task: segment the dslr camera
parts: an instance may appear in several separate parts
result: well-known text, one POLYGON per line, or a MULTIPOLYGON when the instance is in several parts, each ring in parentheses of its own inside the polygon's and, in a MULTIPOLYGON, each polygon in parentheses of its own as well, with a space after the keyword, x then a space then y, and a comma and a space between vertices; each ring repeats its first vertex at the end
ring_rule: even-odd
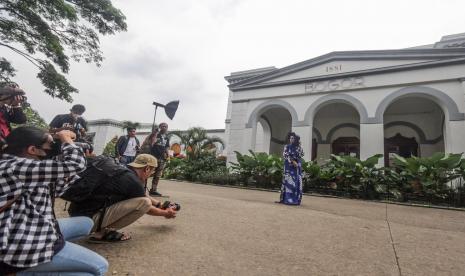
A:
POLYGON ((25 94, 23 90, 19 88, 17 84, 13 83, 0 83, 0 103, 9 104, 14 98, 18 96, 22 96, 23 99, 21 103, 23 106, 27 105, 25 94))
POLYGON ((164 209, 171 208, 175 211, 179 211, 181 209, 181 205, 180 204, 168 201, 166 201, 161 205, 161 209, 166 210, 164 209))

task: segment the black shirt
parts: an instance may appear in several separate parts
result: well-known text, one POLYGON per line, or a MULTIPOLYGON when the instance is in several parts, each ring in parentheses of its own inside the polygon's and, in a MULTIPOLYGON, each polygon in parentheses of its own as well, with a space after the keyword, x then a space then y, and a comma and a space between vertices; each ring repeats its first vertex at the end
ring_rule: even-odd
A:
POLYGON ((81 117, 79 117, 76 121, 71 114, 60 114, 62 115, 58 115, 51 121, 50 126, 52 128, 58 128, 67 127, 73 129, 73 130, 77 136, 78 140, 79 138, 83 138, 85 137, 80 137, 81 133, 80 132, 81 128, 87 131, 87 122, 81 117))
POLYGON ((118 202, 139 197, 144 197, 145 195, 144 183, 139 179, 133 170, 128 170, 122 174, 105 180, 93 191, 91 196, 85 200, 78 203, 72 203, 70 206, 69 212, 71 216, 78 216, 82 215, 91 217, 104 207, 108 207, 118 202))
POLYGON ((162 159, 162 160, 166 159, 166 153, 168 148, 169 150, 169 139, 167 133, 163 134, 158 132, 157 136, 156 141, 152 147, 151 152, 152 155, 158 159, 162 159))

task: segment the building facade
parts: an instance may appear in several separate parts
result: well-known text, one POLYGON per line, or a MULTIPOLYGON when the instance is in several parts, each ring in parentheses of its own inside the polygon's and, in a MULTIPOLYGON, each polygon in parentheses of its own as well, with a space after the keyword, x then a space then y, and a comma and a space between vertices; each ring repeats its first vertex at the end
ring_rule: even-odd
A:
POLYGON ((250 150, 278 154, 282 153, 287 132, 293 131, 300 135, 306 160, 327 160, 332 153, 356 156, 362 159, 381 153, 385 156, 384 164, 388 165, 393 153, 403 156, 430 156, 435 152, 465 153, 465 33, 443 37, 439 42, 429 45, 397 50, 354 51, 334 52, 282 68, 269 67, 232 73, 225 78, 229 83, 229 96, 225 131, 228 161, 235 161, 234 151, 246 153, 250 150))

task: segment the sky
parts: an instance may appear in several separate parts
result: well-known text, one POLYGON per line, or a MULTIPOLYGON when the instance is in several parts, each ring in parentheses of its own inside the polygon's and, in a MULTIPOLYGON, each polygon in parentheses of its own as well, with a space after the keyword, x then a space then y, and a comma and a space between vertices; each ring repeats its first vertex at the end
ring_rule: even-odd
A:
MULTIPOLYGON (((68 78, 72 85, 80 90, 79 94, 74 94, 74 103, 84 104, 87 110, 84 116, 87 120, 105 119, 128 120, 145 123, 152 123, 154 110, 153 101, 165 104, 174 100, 180 100, 179 108, 173 120, 169 120, 161 109, 157 111, 157 123, 167 121, 172 129, 184 129, 195 126, 211 129, 224 128, 229 89, 224 78, 232 72, 270 66, 282 67, 334 51, 396 49, 435 43, 445 35, 465 32, 465 21, 463 16, 465 1, 453 0, 393 0, 387 1, 375 0, 289 0, 285 1, 265 0, 113 0, 113 5, 121 10, 127 17, 128 31, 101 38, 101 46, 105 59, 100 67, 84 63, 72 63, 68 78)), ((0 53, 11 61, 17 70, 16 82, 28 93, 28 101, 48 123, 57 114, 68 113, 72 104, 52 98, 43 92, 43 88, 36 78, 37 70, 19 56, 14 55, 2 47, 0 53)))

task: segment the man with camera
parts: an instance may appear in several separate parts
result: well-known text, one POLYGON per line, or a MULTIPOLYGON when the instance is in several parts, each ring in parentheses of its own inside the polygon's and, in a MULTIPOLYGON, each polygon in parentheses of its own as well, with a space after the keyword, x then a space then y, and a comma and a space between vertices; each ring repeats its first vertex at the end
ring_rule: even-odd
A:
POLYGON ((84 187, 97 178, 100 183, 94 184, 97 187, 84 199, 71 203, 69 210, 70 216, 87 216, 92 218, 95 222, 93 230, 95 233, 89 238, 89 242, 102 243, 107 243, 127 241, 131 238, 128 234, 116 231, 131 224, 141 217, 145 214, 153 216, 162 216, 168 219, 176 218, 176 212, 180 209, 180 205, 167 202, 164 204, 146 195, 144 186, 147 179, 153 172, 157 166, 157 162, 155 158, 148 154, 141 154, 136 157, 134 161, 128 164, 127 168, 117 164, 110 158, 106 159, 114 162, 111 164, 102 164, 98 170, 95 170, 95 174, 99 174, 99 171, 105 173, 109 172, 106 177, 100 177, 91 173, 86 173, 89 169, 82 173, 78 181, 83 181, 84 187))
POLYGON ((10 123, 22 124, 26 123, 27 119, 24 113, 22 107, 22 103, 26 101, 25 92, 16 85, 11 83, 6 84, 0 84, 0 142, 4 140, 11 132, 11 128, 10 123))
POLYGON ((140 148, 140 143, 136 136, 136 129, 131 127, 127 128, 127 135, 119 138, 117 142, 115 151, 116 155, 120 162, 126 165, 134 161, 136 156, 139 152, 140 148))
POLYGON ((158 166, 155 171, 153 177, 152 182, 152 186, 149 192, 150 196, 163 196, 157 190, 159 181, 162 175, 165 165, 167 159, 169 155, 168 152, 170 145, 169 137, 167 132, 168 128, 168 124, 163 122, 164 123, 160 123, 159 128, 158 134, 156 135, 156 139, 152 146, 151 150, 151 154, 156 158, 158 162, 158 166))
POLYGON ((86 142, 85 140, 87 128, 87 124, 86 120, 82 116, 86 109, 82 104, 77 104, 71 107, 70 113, 57 115, 50 123, 50 132, 53 133, 64 129, 73 131, 76 135, 76 142, 86 142))

